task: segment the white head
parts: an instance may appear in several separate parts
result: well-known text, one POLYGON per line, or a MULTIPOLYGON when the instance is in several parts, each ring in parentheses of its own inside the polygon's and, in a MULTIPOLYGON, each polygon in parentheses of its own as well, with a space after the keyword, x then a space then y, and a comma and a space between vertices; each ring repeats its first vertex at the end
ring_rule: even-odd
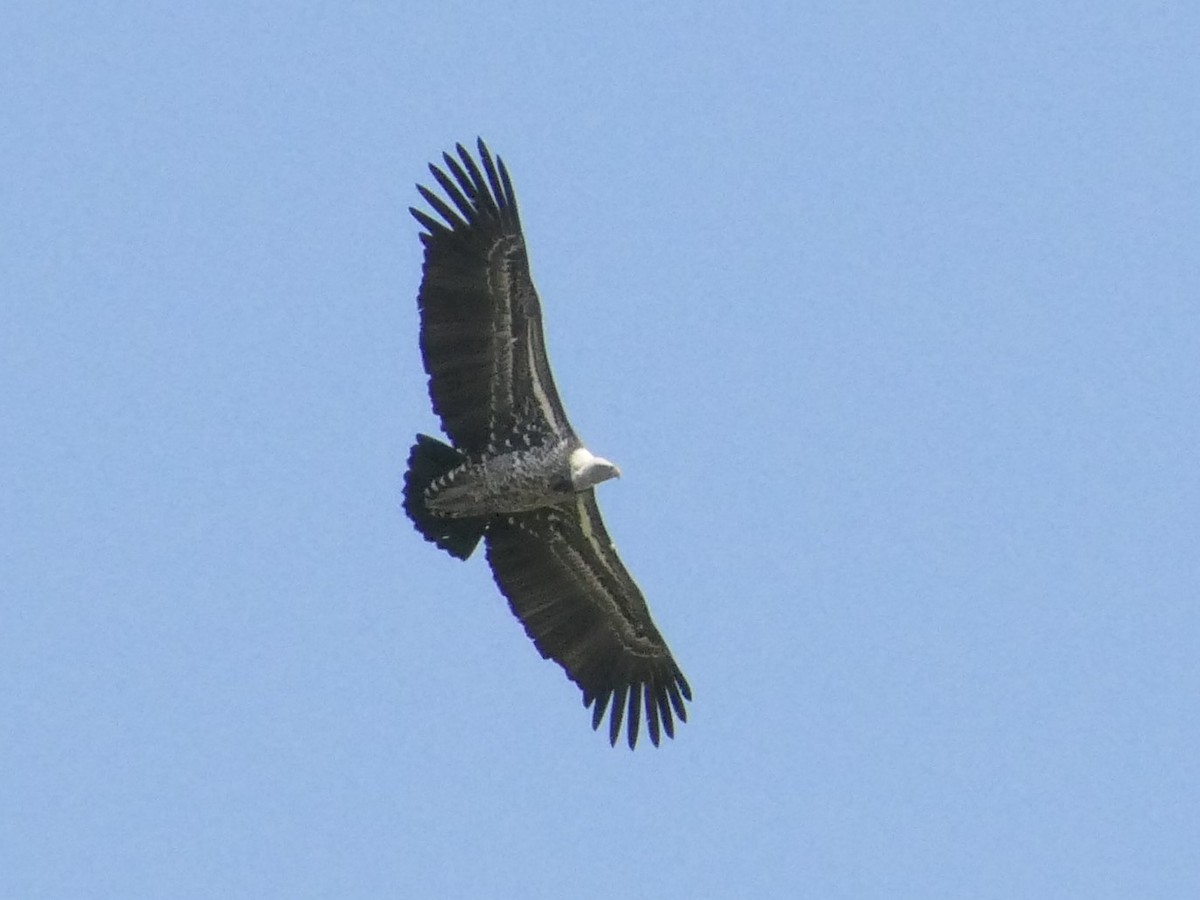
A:
POLYGON ((577 492, 583 491, 599 483, 615 477, 620 477, 620 471, 617 466, 605 459, 595 456, 584 448, 578 448, 571 453, 569 459, 571 486, 577 492))

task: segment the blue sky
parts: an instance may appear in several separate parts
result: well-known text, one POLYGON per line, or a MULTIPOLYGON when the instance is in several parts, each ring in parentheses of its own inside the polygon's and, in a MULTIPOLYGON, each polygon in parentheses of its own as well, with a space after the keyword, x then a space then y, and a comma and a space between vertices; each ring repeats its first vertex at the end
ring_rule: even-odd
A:
POLYGON ((1200 12, 1186 3, 614 4, 513 4, 9 4, 0 28, 0 423, 0 716, 0 897, 441 897, 1188 898, 1200 896, 1200 253, 1200 12), (580 435, 625 472, 598 492, 607 523, 696 693, 689 721, 663 748, 610 749, 558 668, 539 659, 477 559, 460 564, 421 541, 398 508, 403 462, 416 431, 435 431, 417 349, 418 228, 407 213, 430 159, 479 134, 505 158, 516 184, 560 391, 580 435))

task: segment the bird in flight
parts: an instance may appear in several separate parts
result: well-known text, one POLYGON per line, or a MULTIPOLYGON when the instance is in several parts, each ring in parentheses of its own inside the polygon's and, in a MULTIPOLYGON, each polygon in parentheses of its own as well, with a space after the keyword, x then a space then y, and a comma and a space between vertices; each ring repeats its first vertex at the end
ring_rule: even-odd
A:
POLYGON ((442 192, 416 187, 433 212, 409 209, 423 228, 424 267, 418 298, 421 350, 432 406, 450 443, 421 434, 411 450, 404 482, 404 509, 423 537, 456 558, 467 560, 482 539, 495 581, 542 656, 558 663, 581 690, 596 730, 609 710, 609 741, 615 746, 624 726, 630 748, 636 747, 643 711, 649 739, 657 747, 662 733, 673 738, 675 717, 684 723, 691 689, 651 617, 643 595, 618 556, 600 517, 594 486, 621 474, 616 465, 588 451, 569 423, 550 371, 543 334, 541 305, 532 280, 513 187, 505 164, 478 140, 478 161, 459 143, 456 156, 443 153, 444 168, 428 167, 442 192))

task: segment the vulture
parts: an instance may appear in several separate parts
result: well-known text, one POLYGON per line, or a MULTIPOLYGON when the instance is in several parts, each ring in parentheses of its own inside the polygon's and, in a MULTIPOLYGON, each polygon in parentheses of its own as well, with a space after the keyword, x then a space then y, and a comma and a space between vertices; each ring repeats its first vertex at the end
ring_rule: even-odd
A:
POLYGON ((460 144, 429 169, 441 192, 416 186, 431 211, 409 208, 422 229, 423 275, 419 291, 420 347, 433 408, 450 443, 420 433, 411 449, 404 481, 404 509, 420 535, 455 558, 466 560, 483 540, 496 585, 542 656, 556 661, 579 688, 596 730, 609 710, 609 743, 615 746, 624 727, 630 749, 635 747, 643 720, 651 742, 657 747, 662 733, 673 738, 676 718, 684 723, 691 689, 654 622, 643 595, 618 556, 602 520, 594 486, 621 474, 617 466, 587 450, 567 419, 547 359, 540 301, 533 285, 513 187, 504 163, 479 139, 477 160, 460 144))

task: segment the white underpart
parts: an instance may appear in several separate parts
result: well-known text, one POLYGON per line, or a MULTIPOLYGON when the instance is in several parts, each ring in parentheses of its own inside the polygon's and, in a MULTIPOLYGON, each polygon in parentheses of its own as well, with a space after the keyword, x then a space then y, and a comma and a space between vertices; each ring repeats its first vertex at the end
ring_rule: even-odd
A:
POLYGON ((588 510, 582 499, 578 498, 576 504, 580 526, 585 538, 593 548, 594 557, 609 570, 610 574, 616 574, 613 570, 611 555, 615 553, 615 545, 605 547, 599 540, 588 510))
POLYGON ((526 340, 525 345, 527 360, 527 365, 530 377, 530 384, 536 402, 543 412, 545 420, 551 424, 556 433, 563 433, 563 424, 559 421, 555 410, 551 404, 539 377, 539 369, 536 363, 533 340, 526 340))

